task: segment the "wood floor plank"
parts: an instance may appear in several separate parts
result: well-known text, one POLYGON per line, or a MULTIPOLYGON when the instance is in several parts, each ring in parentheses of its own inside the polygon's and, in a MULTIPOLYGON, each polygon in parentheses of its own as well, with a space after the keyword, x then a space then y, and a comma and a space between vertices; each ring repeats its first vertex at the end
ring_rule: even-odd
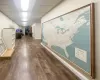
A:
POLYGON ((44 72, 43 71, 42 67, 41 66, 38 59, 33 59, 33 66, 36 74, 37 80, 47 80, 47 78, 44 72))
POLYGON ((15 50, 11 59, 11 60, 4 61, 0 61, 0 80, 79 80, 69 69, 65 68, 66 67, 62 65, 55 57, 40 45, 40 41, 39 40, 35 40, 30 37, 26 36, 27 37, 23 37, 21 40, 17 40, 16 43, 15 50))

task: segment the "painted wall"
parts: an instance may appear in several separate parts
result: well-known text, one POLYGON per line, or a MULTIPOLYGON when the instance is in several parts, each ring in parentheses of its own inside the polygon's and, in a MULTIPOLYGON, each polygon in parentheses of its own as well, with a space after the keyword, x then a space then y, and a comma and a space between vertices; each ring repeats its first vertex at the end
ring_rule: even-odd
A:
POLYGON ((33 24, 32 27, 32 37, 35 38, 35 28, 36 24, 33 24))
POLYGON ((41 39, 41 23, 36 23, 32 25, 32 29, 33 37, 36 39, 41 39))
POLYGON ((20 28, 22 29, 24 36, 25 34, 25 26, 21 26, 20 28))
POLYGON ((100 51, 100 48, 99 50, 100 46, 100 26, 99 28, 100 24, 100 14, 99 16, 100 12, 100 0, 66 0, 64 1, 60 4, 47 14, 43 17, 42 16, 41 23, 42 23, 49 20, 58 16, 66 13, 78 8, 91 3, 94 2, 95 4, 95 21, 96 25, 95 23, 95 28, 96 32, 95 30, 96 34, 95 32, 96 36, 95 34, 96 40, 96 45, 95 43, 96 47, 96 53, 95 51, 96 57, 96 79, 94 80, 100 80, 100 75, 99 77, 100 73, 100 62, 99 64, 100 58, 100 53, 99 55, 100 51))
POLYGON ((20 27, 15 23, 11 21, 13 20, 11 20, 3 14, 0 12, 0 38, 1 36, 1 30, 4 28, 15 28, 16 29, 20 27))

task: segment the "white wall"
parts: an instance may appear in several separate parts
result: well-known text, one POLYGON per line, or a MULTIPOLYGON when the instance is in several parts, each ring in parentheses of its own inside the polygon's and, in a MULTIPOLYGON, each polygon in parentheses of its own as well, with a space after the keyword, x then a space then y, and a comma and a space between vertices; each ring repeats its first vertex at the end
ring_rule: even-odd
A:
POLYGON ((24 36, 25 34, 25 26, 21 26, 20 28, 22 29, 24 36))
POLYGON ((65 0, 65 1, 61 3, 61 4, 56 7, 51 11, 43 17, 42 16, 41 23, 42 23, 49 20, 58 16, 66 13, 78 8, 84 6, 93 2, 95 3, 95 21, 96 25, 95 23, 95 28, 96 32, 95 30, 96 34, 95 32, 96 36, 95 34, 96 40, 96 45, 95 43, 96 47, 96 53, 95 51, 96 59, 96 79, 94 80, 100 80, 100 48, 99 50, 100 46, 100 0, 65 0))
POLYGON ((41 23, 36 23, 32 25, 32 31, 33 35, 32 36, 36 39, 41 39, 41 23))
POLYGON ((32 37, 35 38, 35 28, 36 24, 33 24, 32 27, 32 37))
POLYGON ((0 38, 1 36, 1 30, 4 28, 8 28, 12 27, 16 29, 20 27, 15 23, 10 20, 10 19, 0 12, 0 38))

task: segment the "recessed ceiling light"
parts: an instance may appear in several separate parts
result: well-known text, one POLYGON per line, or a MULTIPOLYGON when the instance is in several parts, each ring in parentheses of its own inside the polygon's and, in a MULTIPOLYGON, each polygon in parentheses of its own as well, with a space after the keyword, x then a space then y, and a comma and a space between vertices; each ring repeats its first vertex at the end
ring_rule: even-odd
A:
POLYGON ((28 14, 27 12, 22 12, 22 18, 25 18, 23 19, 27 18, 28 14))
POLYGON ((21 0, 21 7, 22 11, 27 11, 29 7, 29 0, 21 0))
POLYGON ((22 22, 23 25, 26 25, 28 23, 26 22, 22 22))
POLYGON ((21 21, 28 21, 28 19, 26 18, 22 18, 21 21))

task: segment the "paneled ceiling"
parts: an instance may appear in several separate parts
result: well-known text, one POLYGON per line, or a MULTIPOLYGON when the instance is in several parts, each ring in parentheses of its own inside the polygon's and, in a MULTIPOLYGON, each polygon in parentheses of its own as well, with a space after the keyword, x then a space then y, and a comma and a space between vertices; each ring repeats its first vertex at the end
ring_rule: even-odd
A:
MULTIPOLYGON (((40 21, 41 17, 47 13, 49 11, 58 4, 62 2, 60 1, 64 1, 62 0, 36 0, 35 5, 34 3, 34 7, 30 7, 28 8, 32 8, 31 11, 30 10, 28 14, 29 16, 27 25, 31 25, 35 22, 40 21)), ((15 22, 19 25, 22 25, 21 14, 21 12, 17 6, 19 6, 18 4, 16 7, 15 3, 16 5, 15 0, 0 0, 0 11, 3 13, 15 22)), ((33 5, 33 3, 30 4, 33 5)))

